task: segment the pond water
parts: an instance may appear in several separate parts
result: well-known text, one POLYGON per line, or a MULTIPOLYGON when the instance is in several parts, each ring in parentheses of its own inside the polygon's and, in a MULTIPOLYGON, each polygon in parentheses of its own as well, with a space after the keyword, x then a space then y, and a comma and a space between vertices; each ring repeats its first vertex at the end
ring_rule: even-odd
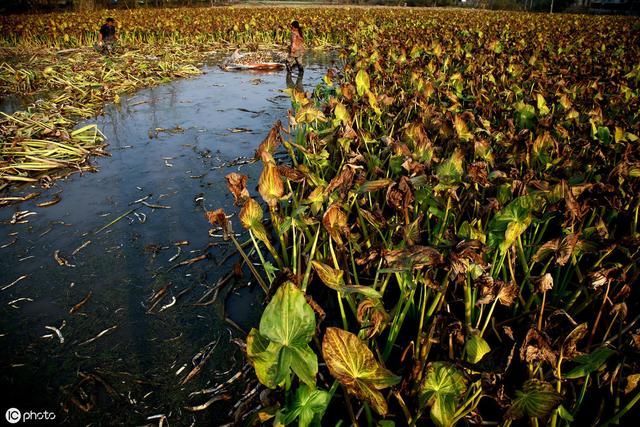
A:
MULTIPOLYGON (((232 341, 258 322, 264 295, 245 268, 241 277, 229 275, 238 259, 232 244, 215 235, 211 236, 203 211, 223 207, 227 213, 237 212, 223 176, 233 171, 249 175, 249 191, 255 196, 260 166, 246 162, 278 118, 285 122, 291 100, 281 90, 287 86, 286 73, 225 72, 210 65, 202 76, 174 82, 122 97, 120 105, 107 105, 103 115, 86 123, 96 123, 108 139, 110 156, 92 160, 99 172, 73 176, 55 183, 49 189, 21 188, 16 195, 42 191, 38 198, 0 209, 0 385, 11 393, 3 404, 23 410, 55 412, 57 421, 72 424, 157 424, 163 414, 171 425, 218 424, 233 421, 232 413, 255 386, 249 375, 238 375, 246 366, 239 346, 232 341), (217 390, 230 399, 212 403, 207 410, 193 412, 184 408, 206 403, 215 393, 191 394, 225 384, 217 390), (23 218, 25 222, 11 223, 16 211, 36 212, 23 218), (59 196, 61 202, 44 208, 35 205, 59 196), (194 378, 185 380, 196 364, 203 368, 194 378), (211 291, 222 280, 228 278, 216 293, 211 291)), ((311 58, 303 79, 297 82, 310 92, 320 82, 329 65, 328 58, 311 58)), ((235 220, 234 229, 242 230, 235 220)))

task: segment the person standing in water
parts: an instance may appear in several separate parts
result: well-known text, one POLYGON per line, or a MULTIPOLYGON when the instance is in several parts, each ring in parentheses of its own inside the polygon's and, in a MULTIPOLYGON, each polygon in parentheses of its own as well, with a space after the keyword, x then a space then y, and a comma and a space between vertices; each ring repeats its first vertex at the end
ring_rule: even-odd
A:
POLYGON ((286 63, 287 72, 290 73, 292 70, 293 64, 297 66, 299 73, 303 73, 302 57, 304 50, 304 40, 302 32, 302 28, 298 21, 294 20, 291 24, 291 41, 290 45, 289 52, 286 63))

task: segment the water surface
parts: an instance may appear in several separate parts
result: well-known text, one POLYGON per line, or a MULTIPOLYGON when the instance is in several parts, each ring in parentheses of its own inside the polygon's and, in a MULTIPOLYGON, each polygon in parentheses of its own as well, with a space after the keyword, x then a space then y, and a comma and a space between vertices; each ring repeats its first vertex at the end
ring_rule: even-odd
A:
MULTIPOLYGON (((24 277, 0 292, 0 381, 4 389, 13 391, 5 407, 56 412, 57 420, 74 425, 93 422, 102 425, 158 423, 160 414, 167 417, 171 425, 222 424, 240 403, 240 396, 250 395, 255 384, 246 375, 222 389, 232 399, 211 404, 208 410, 191 413, 183 407, 205 403, 213 394, 189 395, 225 383, 246 367, 241 351, 233 341, 258 322, 263 296, 245 268, 241 277, 232 276, 213 298, 213 292, 198 305, 194 305, 223 278, 227 277, 239 260, 232 245, 212 232, 203 211, 223 207, 229 214, 237 211, 223 177, 233 171, 249 175, 249 190, 254 196, 260 165, 246 163, 277 118, 286 123, 286 112, 291 106, 288 96, 280 91, 287 86, 286 73, 225 72, 211 65, 201 77, 177 81, 122 97, 120 105, 108 105, 102 115, 86 123, 96 123, 108 138, 110 157, 92 160, 98 173, 76 174, 45 189, 23 187, 17 194, 42 191, 36 199, 0 209, 0 271, 0 289, 24 277), (189 372, 203 359, 208 356, 199 375, 181 385, 189 372), (26 223, 12 223, 16 212, 36 212, 23 218, 26 223), (58 195, 62 201, 49 207, 35 206, 58 195), (180 263, 205 255, 204 259, 179 267, 180 263), (70 310, 86 298, 86 302, 70 315, 70 310), (155 306, 152 295, 162 293, 155 306)), ((309 91, 321 81, 328 64, 310 64, 299 84, 309 91)))

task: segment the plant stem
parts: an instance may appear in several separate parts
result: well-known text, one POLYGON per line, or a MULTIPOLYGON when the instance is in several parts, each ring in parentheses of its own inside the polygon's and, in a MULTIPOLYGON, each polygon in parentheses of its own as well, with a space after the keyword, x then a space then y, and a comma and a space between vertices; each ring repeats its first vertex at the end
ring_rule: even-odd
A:
POLYGON ((603 427, 607 427, 611 424, 618 424, 621 417, 625 415, 627 412, 631 410, 640 399, 640 392, 638 392, 618 413, 603 425, 603 427))
POLYGON ((309 259, 305 273, 302 283, 301 290, 304 292, 306 292, 311 271, 312 265, 311 261, 313 260, 315 255, 319 234, 320 234, 321 226, 318 227, 312 246, 311 251, 309 255, 309 259))
POLYGON ((270 284, 273 282, 273 277, 271 273, 265 268, 266 264, 266 262, 260 249, 258 243, 255 239, 255 238, 253 234, 249 229, 249 234, 258 255, 263 266, 263 270, 264 270, 267 276, 267 278, 270 284))
POLYGON ((266 295, 270 292, 268 287, 260 275, 257 271, 248 257, 244 251, 241 246, 231 232, 229 235, 239 253, 240 253, 244 260, 266 295))

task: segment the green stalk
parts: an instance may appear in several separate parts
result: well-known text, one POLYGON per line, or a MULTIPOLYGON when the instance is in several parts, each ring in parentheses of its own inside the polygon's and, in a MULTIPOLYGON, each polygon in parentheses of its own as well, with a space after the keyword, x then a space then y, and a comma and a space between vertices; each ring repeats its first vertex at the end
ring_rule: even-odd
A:
POLYGON ((471 284, 471 280, 470 273, 467 273, 467 277, 465 281, 464 288, 464 293, 465 315, 465 322, 468 330, 471 326, 472 320, 472 307, 471 284))
POLYGON ((273 282, 273 278, 272 274, 270 274, 268 269, 266 267, 265 269, 266 263, 266 262, 260 249, 258 243, 255 239, 255 238, 253 234, 249 229, 249 234, 257 253, 259 257, 264 270, 267 276, 268 280, 270 284, 273 282))
POLYGON ((493 302, 488 313, 487 314, 484 325, 483 326, 480 333, 480 337, 482 337, 492 317, 493 312, 496 305, 498 301, 498 298, 496 297, 493 302))
MULTIPOLYGON (((411 290, 411 291, 408 297, 400 296, 400 300, 397 306, 399 308, 390 328, 389 334, 383 354, 383 360, 387 360, 404 321, 409 308, 412 305, 415 292, 415 288, 411 290)), ((399 281, 404 282, 404 278, 400 279, 401 275, 397 275, 399 281)), ((401 289, 405 288, 401 285, 401 289)))
POLYGON ((349 330, 348 325, 348 323, 342 300, 342 296, 341 292, 337 291, 336 293, 340 311, 342 320, 343 328, 343 329, 347 331, 349 330))
POLYGON ((445 230, 447 224, 449 211, 451 207, 451 196, 448 196, 447 201, 444 218, 442 223, 438 230, 438 241, 440 241, 445 230))
POLYGON ((415 357, 417 361, 420 353, 421 342, 421 338, 423 330, 425 318, 427 301, 431 292, 424 284, 422 290, 422 295, 420 311, 420 317, 418 329, 416 338, 415 351, 415 357))
POLYGON ((587 373, 585 380, 578 399, 576 403, 576 404, 574 412, 577 413, 579 408, 581 405, 584 398, 589 381, 590 377, 590 373, 587 373))
POLYGON ((640 391, 625 405, 625 407, 616 414, 608 421, 602 427, 607 427, 611 424, 618 424, 621 417, 631 410, 640 399, 640 391))
POLYGON ((309 260, 302 283, 301 290, 305 292, 308 285, 310 275, 312 266, 311 262, 314 258, 317 246, 318 238, 321 230, 321 226, 318 227, 312 246, 309 256, 309 260))
POLYGON ((229 235, 239 253, 240 253, 247 265, 267 296, 270 290, 262 278, 253 265, 251 261, 248 257, 244 251, 241 246, 231 232, 229 235))
POLYGON ((276 211, 274 207, 270 207, 270 211, 271 217, 275 230, 278 235, 281 247, 281 251, 283 256, 282 258, 285 265, 289 265, 289 259, 288 255, 287 246, 284 237, 284 233, 280 232, 281 223, 280 222, 276 211))
POLYGON ((295 225, 292 225, 292 235, 293 239, 292 252, 292 268, 293 274, 297 276, 297 244, 296 233, 296 229, 295 225))

